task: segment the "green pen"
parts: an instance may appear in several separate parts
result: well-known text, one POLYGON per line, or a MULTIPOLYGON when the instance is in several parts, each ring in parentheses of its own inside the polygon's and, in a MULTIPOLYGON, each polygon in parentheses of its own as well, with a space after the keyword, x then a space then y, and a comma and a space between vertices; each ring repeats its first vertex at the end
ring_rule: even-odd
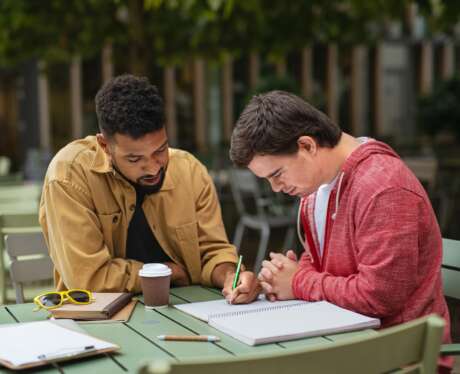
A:
POLYGON ((242 255, 240 255, 239 258, 237 265, 237 267, 235 275, 233 282, 232 289, 235 289, 237 285, 239 277, 241 267, 242 259, 242 255))

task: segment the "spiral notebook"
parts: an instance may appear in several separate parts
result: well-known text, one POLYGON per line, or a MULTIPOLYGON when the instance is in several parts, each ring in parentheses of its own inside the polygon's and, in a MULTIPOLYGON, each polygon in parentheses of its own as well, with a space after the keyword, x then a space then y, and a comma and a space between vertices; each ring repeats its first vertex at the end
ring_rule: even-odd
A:
POLYGON ((253 303, 244 305, 228 305, 225 300, 175 305, 175 307, 202 320, 207 321, 209 325, 249 345, 254 345, 292 340, 301 338, 332 334, 370 328, 376 328, 380 326, 380 320, 344 309, 326 301, 310 302, 295 300, 272 302, 260 299, 253 303))

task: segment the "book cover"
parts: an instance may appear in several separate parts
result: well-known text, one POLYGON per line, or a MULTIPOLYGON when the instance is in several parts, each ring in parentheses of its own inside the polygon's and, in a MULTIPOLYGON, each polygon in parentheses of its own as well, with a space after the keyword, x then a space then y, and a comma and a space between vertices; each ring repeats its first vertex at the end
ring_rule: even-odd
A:
POLYGON ((94 292, 93 297, 94 301, 89 304, 77 304, 67 303, 58 308, 49 310, 53 317, 57 319, 62 318, 66 318, 82 320, 104 320, 109 319, 118 312, 130 302, 132 298, 132 293, 100 293, 94 292))

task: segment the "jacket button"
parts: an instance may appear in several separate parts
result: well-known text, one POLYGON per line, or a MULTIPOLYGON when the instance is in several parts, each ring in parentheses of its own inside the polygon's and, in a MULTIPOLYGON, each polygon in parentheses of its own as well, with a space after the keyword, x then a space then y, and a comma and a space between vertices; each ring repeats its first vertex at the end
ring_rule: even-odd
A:
POLYGON ((113 222, 114 224, 118 222, 118 216, 114 216, 113 218, 113 222))
POLYGON ((129 209, 132 211, 136 210, 135 209, 135 205, 133 204, 131 205, 130 205, 129 209))

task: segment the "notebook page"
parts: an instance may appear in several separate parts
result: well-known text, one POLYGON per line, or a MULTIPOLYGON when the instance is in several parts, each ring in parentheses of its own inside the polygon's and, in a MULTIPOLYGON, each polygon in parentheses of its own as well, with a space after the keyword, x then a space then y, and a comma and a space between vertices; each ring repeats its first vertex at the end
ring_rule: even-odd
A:
POLYGON ((6 339, 0 339, 0 359, 7 361, 16 366, 41 361, 38 357, 43 354, 48 355, 56 355, 83 351, 84 347, 93 346, 97 350, 116 347, 114 344, 65 328, 49 321, 41 321, 37 322, 22 323, 0 326, 0 335, 9 337, 6 339))
POLYGON ((325 301, 286 306, 269 310, 248 312, 210 319, 209 325, 250 345, 290 340, 299 338, 316 336, 367 328, 377 327, 381 324, 379 320, 346 310, 325 301))
POLYGON ((230 304, 224 299, 215 300, 211 301, 182 304, 176 304, 174 307, 203 321, 208 322, 210 318, 223 314, 239 313, 257 310, 262 310, 285 306, 303 304, 308 303, 304 301, 298 300, 277 301, 273 302, 266 300, 264 296, 260 296, 257 300, 249 304, 230 304))

